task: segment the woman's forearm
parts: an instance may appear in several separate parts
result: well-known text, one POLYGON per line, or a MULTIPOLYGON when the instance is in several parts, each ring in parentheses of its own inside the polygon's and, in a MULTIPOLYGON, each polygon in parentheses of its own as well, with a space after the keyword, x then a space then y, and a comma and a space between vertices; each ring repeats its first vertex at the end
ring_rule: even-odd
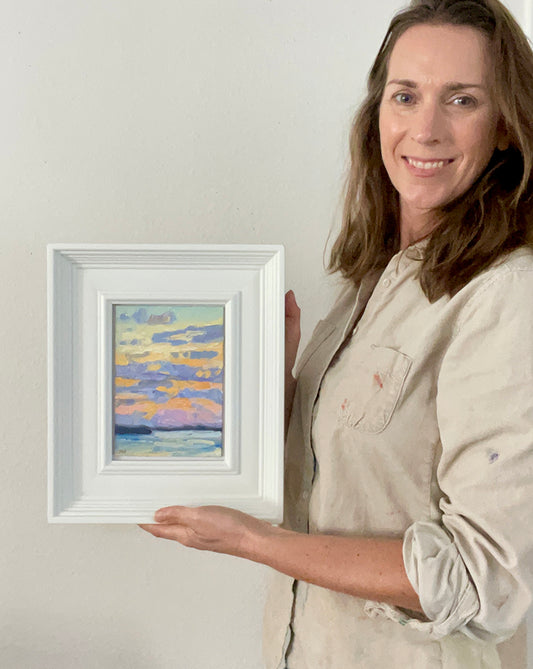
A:
POLYGON ((365 599, 380 601, 416 611, 422 611, 418 597, 407 577, 403 561, 401 539, 349 537, 326 534, 304 534, 277 527, 240 511, 219 506, 206 506, 196 507, 173 506, 158 510, 155 516, 157 524, 140 526, 155 536, 176 541, 192 548, 233 555, 267 565, 296 579, 365 599))
POLYGON ((366 538, 318 534, 310 535, 293 532, 280 528, 272 527, 270 531, 258 533, 254 532, 243 545, 244 557, 260 562, 297 579, 357 597, 380 601, 418 611, 422 611, 418 596, 408 580, 403 561, 401 539, 366 538))
POLYGON ((183 545, 198 549, 224 553, 252 560, 269 566, 294 578, 357 597, 385 602, 408 609, 422 611, 418 597, 407 577, 403 563, 401 539, 346 537, 324 534, 303 534, 280 528, 236 510, 217 506, 192 507, 173 506, 158 510, 155 516, 157 524, 140 526, 155 536, 177 541, 183 545))

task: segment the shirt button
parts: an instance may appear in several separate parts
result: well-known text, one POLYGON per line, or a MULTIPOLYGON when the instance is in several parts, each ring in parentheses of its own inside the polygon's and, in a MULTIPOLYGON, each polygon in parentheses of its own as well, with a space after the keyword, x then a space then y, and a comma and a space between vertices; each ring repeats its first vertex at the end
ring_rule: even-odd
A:
POLYGON ((302 498, 305 500, 307 500, 308 499, 310 495, 308 491, 304 491, 302 494, 302 498))
POLYGON ((385 279, 382 281, 382 285, 386 288, 390 286, 391 282, 389 279, 385 279))

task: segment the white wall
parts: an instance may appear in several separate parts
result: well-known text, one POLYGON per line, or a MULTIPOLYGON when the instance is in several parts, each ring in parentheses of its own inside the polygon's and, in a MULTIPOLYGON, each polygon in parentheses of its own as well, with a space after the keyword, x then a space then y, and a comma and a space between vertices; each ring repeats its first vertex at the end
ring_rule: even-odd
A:
POLYGON ((323 279, 322 252, 330 224, 337 217, 350 119, 361 94, 364 77, 390 16, 402 2, 381 0, 379 6, 360 0, 201 0, 91 0, 3 0, 0 7, 0 270, 3 289, 0 352, 4 380, 0 387, 0 448, 4 471, 0 493, 0 666, 9 669, 256 669, 260 668, 260 626, 267 569, 228 557, 194 552, 150 537, 134 526, 49 526, 46 521, 46 478, 45 244, 49 242, 177 242, 284 243, 287 250, 287 285, 295 289, 304 311, 304 339, 332 297, 332 282, 323 279))

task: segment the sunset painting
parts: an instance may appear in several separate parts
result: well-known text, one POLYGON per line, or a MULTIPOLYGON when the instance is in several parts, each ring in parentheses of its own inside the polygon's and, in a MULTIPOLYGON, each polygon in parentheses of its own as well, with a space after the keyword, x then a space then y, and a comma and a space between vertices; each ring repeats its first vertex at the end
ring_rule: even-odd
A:
POLYGON ((224 307, 219 305, 167 305, 116 304, 113 309, 114 345, 114 434, 113 459, 145 458, 216 457, 222 455, 224 383, 224 307))

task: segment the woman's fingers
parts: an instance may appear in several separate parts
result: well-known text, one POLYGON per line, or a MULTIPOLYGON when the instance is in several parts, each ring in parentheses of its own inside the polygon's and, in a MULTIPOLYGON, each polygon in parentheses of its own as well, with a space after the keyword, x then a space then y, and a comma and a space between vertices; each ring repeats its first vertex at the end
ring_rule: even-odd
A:
POLYGON ((286 315, 297 315, 299 312, 299 308, 296 301, 295 295, 293 290, 288 290, 285 295, 285 303, 286 315))
POLYGON ((175 505, 174 506, 164 507, 156 511, 154 518, 158 523, 175 523, 186 522, 191 519, 191 514, 195 509, 190 507, 175 505))
POLYGON ((196 510, 192 508, 178 505, 162 508, 156 511, 154 518, 158 524, 142 524, 138 526, 142 529, 159 538, 163 538, 177 541, 187 546, 191 545, 191 537, 192 531, 190 526, 193 521, 193 517, 196 510))
POLYGON ((293 290, 289 290, 285 295, 285 319, 286 329, 293 333, 297 331, 299 334, 300 316, 301 311, 296 301, 293 290))
POLYGON ((186 546, 192 546, 191 537, 191 530, 187 527, 175 524, 166 524, 142 524, 138 526, 155 537, 176 541, 186 546))
POLYGON ((285 368, 286 374, 290 374, 294 365, 299 344, 300 338, 300 309, 297 304, 293 291, 291 290, 285 294, 285 368))
POLYGON ((244 513, 228 508, 217 506, 189 507, 178 506, 172 506, 159 509, 155 515, 156 524, 145 524, 139 525, 142 529, 157 537, 175 540, 187 546, 203 550, 209 550, 236 555, 240 554, 244 538, 253 532, 257 532, 270 525, 264 521, 260 521, 244 513))

